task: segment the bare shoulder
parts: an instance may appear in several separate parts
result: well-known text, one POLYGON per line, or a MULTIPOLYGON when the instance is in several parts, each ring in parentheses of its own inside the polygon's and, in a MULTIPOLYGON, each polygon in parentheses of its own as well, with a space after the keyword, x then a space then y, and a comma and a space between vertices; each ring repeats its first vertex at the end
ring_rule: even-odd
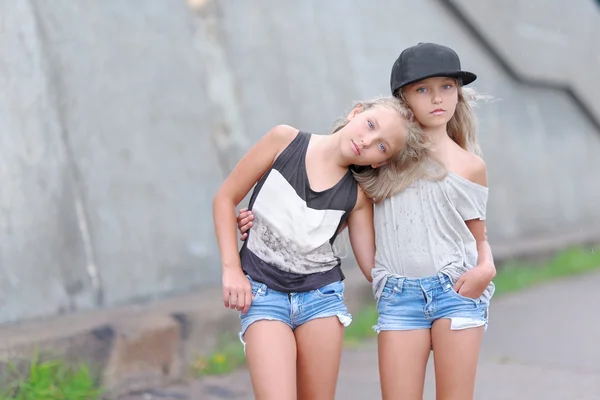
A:
POLYGON ((278 147, 286 147, 297 135, 299 131, 295 128, 288 125, 277 125, 272 128, 265 134, 264 139, 278 147))
POLYGON ((457 147, 454 153, 453 162, 449 169, 456 174, 470 181, 485 187, 487 187, 487 171, 485 162, 482 158, 475 154, 467 151, 457 146, 457 147))
POLYGON ((473 153, 466 152, 463 163, 464 167, 465 177, 471 181, 480 185, 487 187, 487 170, 485 162, 481 157, 473 153))
POLYGON ((274 160, 278 158, 279 156, 285 149, 294 139, 298 134, 299 130, 295 128, 288 125, 277 125, 267 132, 263 138, 271 148, 275 151, 275 155, 274 160))

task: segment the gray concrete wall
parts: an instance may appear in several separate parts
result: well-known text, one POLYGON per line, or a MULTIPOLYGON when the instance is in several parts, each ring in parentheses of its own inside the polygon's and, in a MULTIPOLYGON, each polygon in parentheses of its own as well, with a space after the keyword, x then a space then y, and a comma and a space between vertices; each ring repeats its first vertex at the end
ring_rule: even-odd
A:
POLYGON ((600 44, 598 40, 600 21, 600 11, 597 4, 590 0, 570 1, 567 8, 564 2, 539 0, 508 0, 499 2, 472 0, 444 0, 458 9, 476 29, 494 48, 519 77, 538 84, 568 88, 580 99, 584 106, 590 109, 600 123, 600 104, 596 99, 595 93, 600 92, 600 81, 597 77, 597 72, 600 68, 600 44))
MULTIPOLYGON (((466 28, 438 1, 384 1, 348 3, 341 0, 318 2, 232 1, 228 2, 148 0, 138 4, 120 1, 0 0, 0 270, 0 323, 148 300, 220 284, 219 259, 213 233, 211 199, 219 184, 243 154, 267 129, 281 122, 314 132, 324 131, 356 99, 387 93, 390 67, 402 48, 421 41, 434 41, 455 47, 465 66, 480 75, 474 87, 499 99, 480 108, 481 140, 489 170, 491 192, 488 229, 491 242, 509 244, 544 235, 558 237, 568 232, 599 227, 600 134, 567 94, 559 91, 519 85, 489 56, 466 28)), ((562 18, 559 8, 538 8, 551 21, 562 18)), ((542 54, 544 65, 556 62, 557 53, 542 54)), ((596 66, 579 63, 591 75, 596 66)), ((574 47, 573 58, 582 56, 574 47)))
POLYGON ((77 211, 69 161, 54 95, 44 53, 30 3, 25 1, 1 0, 0 8, 0 228, 0 321, 12 321, 35 315, 47 315, 93 305, 89 290, 90 284, 85 268, 86 262, 85 251, 78 227, 77 211))
POLYGON ((204 62, 195 48, 192 15, 185 3, 159 0, 143 1, 143 7, 120 1, 48 2, 41 0, 34 3, 53 81, 62 123, 68 137, 81 187, 95 263, 101 277, 104 304, 111 305, 133 300, 161 296, 213 280, 217 259, 209 216, 212 195, 223 176, 219 171, 210 135, 212 120, 206 96, 204 62))

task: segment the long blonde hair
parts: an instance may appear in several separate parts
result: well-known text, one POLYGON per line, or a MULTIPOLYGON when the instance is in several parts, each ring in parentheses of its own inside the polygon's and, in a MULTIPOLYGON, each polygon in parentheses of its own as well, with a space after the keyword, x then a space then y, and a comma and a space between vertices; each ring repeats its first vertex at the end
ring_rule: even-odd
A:
MULTIPOLYGON (((431 158, 428 152, 428 141, 421 127, 415 119, 411 110, 398 98, 390 96, 388 97, 380 97, 370 100, 357 102, 354 107, 362 107, 362 111, 381 106, 394 110, 406 121, 406 135, 405 144, 398 153, 393 155, 386 164, 378 168, 368 166, 352 168, 353 176, 370 199, 377 203, 402 191, 414 181, 428 175, 431 158)), ((335 123, 333 132, 340 131, 349 121, 345 117, 335 123)))
POLYGON ((477 134, 478 122, 473 109, 476 105, 477 100, 485 98, 485 96, 479 95, 473 88, 465 88, 458 86, 458 101, 454 115, 448 123, 447 128, 448 135, 463 149, 481 156, 482 152, 477 140, 477 134))

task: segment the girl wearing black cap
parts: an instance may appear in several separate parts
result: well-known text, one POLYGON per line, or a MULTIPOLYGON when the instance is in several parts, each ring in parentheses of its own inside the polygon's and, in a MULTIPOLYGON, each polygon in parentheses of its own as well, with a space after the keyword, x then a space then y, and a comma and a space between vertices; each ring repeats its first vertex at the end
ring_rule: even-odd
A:
POLYGON ((494 291, 492 280, 496 271, 485 233, 485 222, 488 193, 485 163, 478 155, 474 114, 467 100, 474 99, 474 92, 463 87, 476 79, 475 74, 461 70, 459 58, 451 48, 432 43, 420 43, 403 51, 393 66, 391 77, 391 92, 410 107, 430 141, 429 153, 435 162, 430 165, 445 172, 437 179, 417 179, 410 187, 376 205, 374 215, 376 238, 376 265, 372 272, 374 290, 378 304, 379 319, 377 324, 379 363, 383 399, 422 399, 426 367, 431 348, 434 356, 437 399, 473 399, 478 358, 483 332, 487 328, 489 303, 494 291))

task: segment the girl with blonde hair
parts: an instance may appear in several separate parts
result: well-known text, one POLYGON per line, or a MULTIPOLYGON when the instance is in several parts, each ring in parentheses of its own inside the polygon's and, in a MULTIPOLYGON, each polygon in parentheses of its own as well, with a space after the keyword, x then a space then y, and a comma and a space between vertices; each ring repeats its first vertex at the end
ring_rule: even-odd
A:
POLYGON ((341 226, 347 224, 352 249, 360 267, 369 279, 375 256, 372 203, 353 176, 350 166, 367 166, 372 170, 403 159, 403 152, 418 153, 424 144, 422 131, 416 123, 410 121, 410 112, 398 99, 391 96, 358 103, 331 135, 314 135, 283 125, 274 127, 245 155, 227 178, 214 197, 213 212, 216 234, 222 262, 223 298, 225 307, 240 310, 241 326, 240 338, 244 344, 255 398, 259 400, 272 399, 282 400, 295 399, 330 400, 334 398, 341 354, 344 327, 352 321, 344 302, 344 285, 340 259, 333 250, 333 244, 341 226), (235 208, 254 186, 249 207, 254 213, 254 227, 238 254, 235 208))

